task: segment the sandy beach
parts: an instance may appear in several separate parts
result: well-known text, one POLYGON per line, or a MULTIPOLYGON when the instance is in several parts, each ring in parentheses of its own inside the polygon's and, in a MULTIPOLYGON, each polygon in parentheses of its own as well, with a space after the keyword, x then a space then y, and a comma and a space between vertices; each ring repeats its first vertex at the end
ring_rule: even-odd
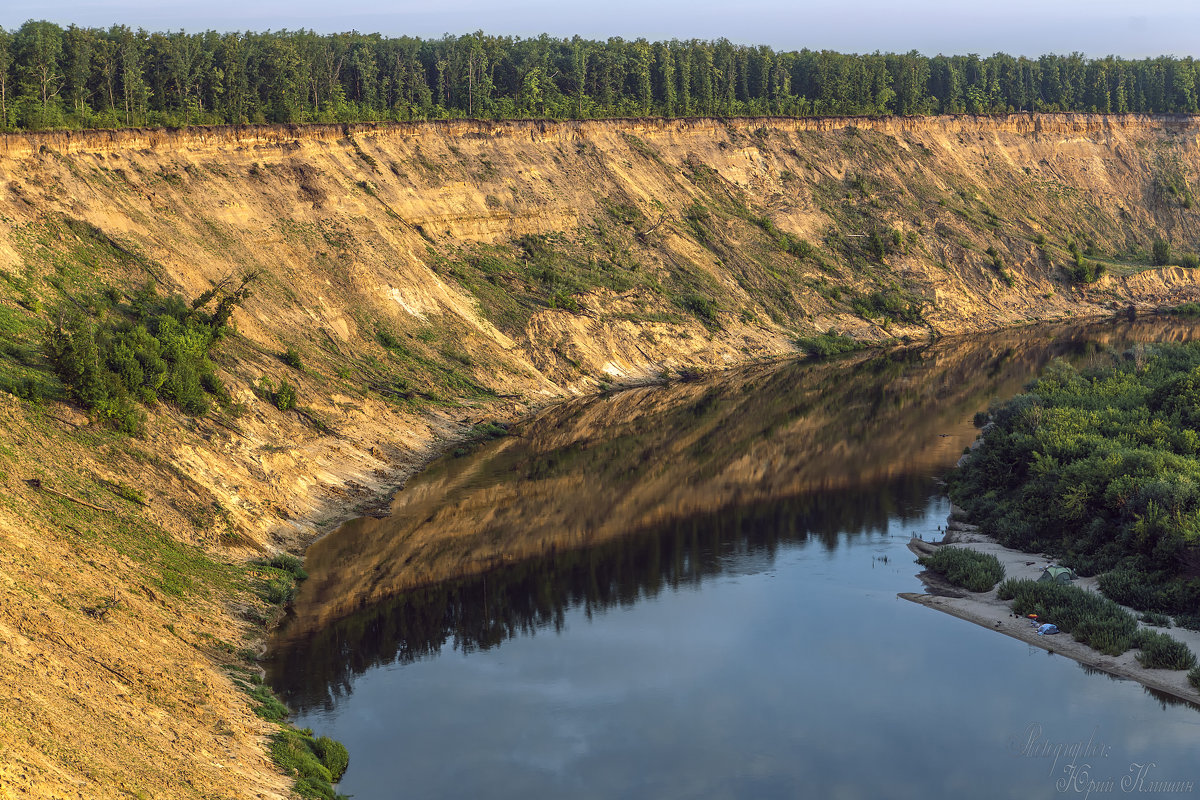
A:
MULTIPOLYGON (((972 593, 949 584, 936 574, 925 571, 921 576, 929 589, 928 593, 899 593, 901 598, 953 615, 1117 676, 1139 682, 1145 686, 1200 705, 1200 693, 1188 681, 1186 670, 1146 669, 1136 659, 1137 650, 1131 650, 1117 657, 1108 656, 1074 640, 1070 634, 1040 635, 1028 619, 1013 616, 1011 602, 998 600, 996 588, 984 593, 972 593)), ((953 513, 945 538, 936 544, 913 538, 908 548, 918 555, 925 555, 948 543, 996 556, 1004 566, 1006 577, 1037 580, 1053 559, 1045 555, 1026 553, 1004 547, 972 526, 960 523, 953 513)), ((1177 627, 1157 628, 1139 622, 1139 627, 1165 632, 1188 645, 1194 653, 1200 654, 1200 632, 1177 627)), ((1072 584, 1097 593, 1096 578, 1077 578, 1072 584)), ((1053 623, 1052 618, 1040 621, 1053 623)), ((1138 612, 1127 609, 1137 617, 1138 612)))

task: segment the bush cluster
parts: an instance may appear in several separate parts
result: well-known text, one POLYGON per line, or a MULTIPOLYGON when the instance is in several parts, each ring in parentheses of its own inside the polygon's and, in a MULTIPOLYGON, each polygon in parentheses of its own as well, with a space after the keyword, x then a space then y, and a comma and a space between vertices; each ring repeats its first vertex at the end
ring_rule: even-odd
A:
POLYGON ((298 351, 293 347, 289 347, 284 353, 280 355, 280 359, 289 366, 297 370, 303 370, 303 365, 302 358, 298 351))
POLYGON ((869 320, 880 319, 885 321, 920 322, 923 318, 922 301, 896 289, 871 292, 872 293, 854 298, 851 302, 852 309, 862 317, 869 320))
POLYGON ((865 348, 866 344, 832 330, 825 333, 810 337, 801 337, 796 340, 796 345, 811 358, 822 359, 865 348))
POLYGON ((269 560, 261 560, 254 563, 265 568, 266 575, 261 591, 263 599, 274 605, 285 605, 294 598, 298 584, 309 577, 301 561, 297 556, 285 553, 277 555, 269 560))
POLYGON ((1189 316, 1191 317, 1200 316, 1200 303, 1192 302, 1186 302, 1167 310, 1167 313, 1183 316, 1189 316))
POLYGON ((680 299, 681 305, 708 327, 713 327, 719 324, 718 312, 719 306, 715 299, 696 293, 689 293, 680 299))
POLYGON ((237 290, 217 289, 206 292, 190 304, 177 294, 161 298, 150 283, 131 296, 128 306, 115 305, 101 309, 95 316, 80 309, 61 314, 47 341, 47 355, 70 398, 116 429, 133 435, 141 432, 145 417, 138 404, 152 405, 164 399, 189 414, 202 417, 209 410, 212 397, 225 404, 231 400, 209 357, 225 334, 233 308, 248 296, 249 277, 237 290), (219 300, 211 313, 203 308, 214 299, 219 300))
POLYGON ((1169 264, 1171 257, 1171 247, 1169 242, 1161 238, 1157 238, 1153 241, 1151 259, 1153 265, 1158 266, 1163 266, 1169 264))
POLYGON ((1190 630, 1196 631, 1200 631, 1200 613, 1183 613, 1174 615, 1174 622, 1176 626, 1190 630))
MULTIPOLYGON (((1035 613, 1040 620, 1051 621, 1061 630, 1072 634, 1074 638, 1105 654, 1115 656, 1133 648, 1138 648, 1137 660, 1145 667, 1182 670, 1195 668, 1197 662, 1195 656, 1186 645, 1167 634, 1138 628, 1136 619, 1113 601, 1075 586, 1028 580, 1009 580, 1001 584, 998 595, 1001 600, 1013 600, 1013 609, 1020 617, 1035 613)), ((1154 624, 1170 623, 1163 617, 1151 617, 1154 624)))
POLYGON ((1185 644, 1164 633, 1146 630, 1140 630, 1135 639, 1135 645, 1140 651, 1137 655, 1137 659, 1144 667, 1160 669, 1189 670, 1197 666, 1196 657, 1185 644))
POLYGON ((1139 621, 1157 627, 1169 628, 1172 626, 1170 617, 1164 614, 1152 612, 1147 612, 1138 617, 1139 621))
POLYGON ((942 547, 931 555, 919 558, 918 563, 927 568, 942 575, 951 583, 973 592, 988 592, 1005 577, 1004 567, 994 555, 981 553, 964 548, 942 547))
POLYGON ((313 738, 311 730, 283 729, 272 735, 271 754, 274 761, 285 773, 293 777, 295 790, 302 797, 323 800, 336 800, 339 796, 331 786, 343 776, 348 763, 348 755, 343 745, 325 737, 313 738))
POLYGON ((1200 606, 1200 582, 1187 573, 1188 558, 1200 541, 1200 345, 1186 344, 1114 356, 1110 366, 1095 367, 1082 374, 1063 362, 1054 363, 1021 395, 991 411, 991 421, 971 459, 950 478, 950 494, 984 529, 1010 548, 1049 552, 1084 575, 1103 573, 1099 584, 1105 594, 1138 610, 1172 614, 1194 613, 1200 606))
POLYGON ((1148 574, 1130 567, 1126 567, 1101 574, 1098 581, 1098 587, 1104 595, 1123 605, 1147 612, 1156 613, 1168 612, 1179 605, 1178 588, 1169 580, 1169 576, 1148 574))
POLYGON ((1061 631, 1072 634, 1073 638, 1105 654, 1115 656, 1132 648, 1139 630, 1135 618, 1113 601, 1075 586, 1040 581, 1009 579, 1001 584, 998 591, 999 600, 1013 600, 1013 609, 1020 616, 1035 614, 1042 620, 1054 623, 1061 631))

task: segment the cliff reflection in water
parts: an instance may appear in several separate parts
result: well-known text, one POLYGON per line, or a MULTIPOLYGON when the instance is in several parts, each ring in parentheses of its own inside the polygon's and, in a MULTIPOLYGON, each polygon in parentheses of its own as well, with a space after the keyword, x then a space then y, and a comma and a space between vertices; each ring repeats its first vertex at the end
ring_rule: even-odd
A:
POLYGON ((350 689, 350 678, 374 666, 432 655, 447 643, 464 650, 494 646, 510 636, 560 624, 567 608, 605 609, 720 573, 732 554, 759 554, 765 568, 779 545, 814 535, 833 543, 839 534, 882 529, 891 519, 924 512, 936 474, 951 466, 976 433, 969 420, 993 398, 1011 396, 1055 356, 1081 363, 1103 362, 1131 342, 1192 338, 1192 324, 1155 320, 1087 327, 1037 327, 816 364, 793 363, 756 366, 690 383, 639 389, 568 403, 546 411, 468 457, 440 459, 394 499, 391 517, 354 520, 311 547, 305 562, 310 575, 294 603, 294 615, 276 639, 270 670, 272 684, 299 710, 327 704, 350 689))

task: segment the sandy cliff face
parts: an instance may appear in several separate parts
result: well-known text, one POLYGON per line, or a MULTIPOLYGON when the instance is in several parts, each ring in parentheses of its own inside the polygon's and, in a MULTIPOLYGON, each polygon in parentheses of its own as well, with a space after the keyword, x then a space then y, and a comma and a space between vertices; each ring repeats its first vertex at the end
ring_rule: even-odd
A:
MULTIPOLYGON (((164 532, 171 542, 237 566, 252 550, 305 542, 397 482, 442 439, 483 418, 512 416, 537 403, 680 368, 722 366, 795 351, 795 337, 833 330, 867 340, 968 331, 1191 299, 1198 291, 1192 270, 1144 266, 1154 238, 1169 240, 1177 253, 1200 249, 1190 185, 1200 169, 1200 122, 1190 117, 1015 115, 1005 117, 485 122, 44 133, 0 136, 0 331, 34 352, 59 308, 83 307, 107 287, 126 294, 145 283, 192 298, 228 276, 259 275, 217 364, 243 410, 193 420, 164 405, 152 412, 144 441, 114 438, 68 407, 7 401, 0 454, 0 535, 6 539, 1 623, 21 635, 0 658, 0 683, 21 688, 37 680, 25 664, 46 661, 59 677, 15 703, 37 710, 34 724, 0 715, 6 782, 46 796, 107 796, 130 764, 129 788, 155 797, 270 794, 282 786, 261 759, 261 728, 222 672, 216 641, 237 642, 245 631, 216 596, 198 618, 196 593, 165 593, 140 575, 170 560, 131 549, 126 528, 164 532), (1085 287, 1067 279, 1068 239, 1108 268, 1105 278, 1085 287), (282 412, 250 389, 264 377, 297 385, 301 411, 282 412), (35 476, 116 516, 46 496, 24 482, 35 476), (140 488, 145 505, 123 505, 103 488, 105 480, 140 488), (118 638, 132 643, 138 666, 104 655, 118 638), (92 616, 115 587, 119 623, 92 616), (278 358, 289 347, 303 357, 300 371, 278 358), (132 731, 154 729, 140 746, 132 731)), ((0 377, 47 365, 4 352, 0 377)), ((230 578, 222 598, 245 589, 230 578)))
MULTIPOLYGON (((274 344, 284 330, 316 347, 372 341, 372 322, 405 326, 453 317, 468 352, 489 351, 513 374, 493 377, 499 390, 560 392, 563 387, 584 387, 602 373, 650 371, 671 360, 719 363, 788 349, 791 335, 835 325, 871 338, 926 329, 960 331, 1088 310, 1088 303, 1138 301, 1191 283, 1143 274, 1130 285, 1122 264, 1087 294, 1071 289, 1062 272, 1067 238, 1121 263, 1161 236, 1188 250, 1197 240, 1196 214, 1162 190, 1197 170, 1199 125, 1193 118, 1075 115, 933 118, 543 122, 453 122, 380 126, 269 126, 168 131, 64 132, 0 138, 0 178, 7 186, 4 215, 19 226, 57 214, 84 220, 109 235, 138 245, 161 269, 158 282, 194 294, 234 269, 261 267, 276 283, 239 321, 251 341, 274 344), (554 310, 542 302, 505 321, 475 280, 478 270, 457 268, 496 246, 511 258, 485 277, 510 295, 530 254, 509 245, 524 234, 551 235, 569 261, 599 263, 620 277, 562 282, 582 310, 554 310), (861 319, 850 300, 877 290, 904 292, 923 306, 924 323, 893 324, 887 333, 861 319), (811 258, 790 257, 762 228, 763 221, 814 246, 811 258), (718 316, 702 327, 679 301, 692 293, 714 301, 718 316), (649 325, 656 312, 683 317, 664 326, 649 325), (877 232, 887 253, 867 253, 877 232), (987 247, 996 248, 1004 268, 994 268, 987 247)), ((0 269, 17 270, 24 255, 10 231, 0 245, 0 269)))
POLYGON ((346 491, 375 486, 401 453, 428 441, 434 427, 472 415, 440 404, 469 396, 494 409, 498 398, 550 398, 683 365, 719 366, 792 351, 794 336, 835 329, 866 340, 956 332, 1184 299, 1197 289, 1190 269, 1147 270, 1135 263, 1160 236, 1182 251, 1200 247, 1197 213, 1183 202, 1200 164, 1200 124, 1194 118, 1076 115, 933 118, 445 123, 377 126, 270 126, 162 131, 60 132, 0 137, 0 267, 48 310, 109 283, 127 289, 147 281, 192 298, 231 273, 261 272, 252 300, 236 317, 243 338, 223 365, 251 409, 235 431, 217 429, 207 443, 177 438, 168 424, 161 444, 258 539, 346 491), (302 400, 344 435, 333 439, 254 400, 245 387, 262 376, 298 381, 302 400), (1109 275, 1085 289, 1066 279, 1068 238, 1108 265, 1109 275), (428 382, 439 374, 434 404, 388 402, 428 382), (273 356, 290 346, 302 353, 309 372, 295 376, 273 356), (283 438, 299 447, 263 454, 260 447, 283 438), (400 337, 401 351, 380 347, 381 331, 400 337))

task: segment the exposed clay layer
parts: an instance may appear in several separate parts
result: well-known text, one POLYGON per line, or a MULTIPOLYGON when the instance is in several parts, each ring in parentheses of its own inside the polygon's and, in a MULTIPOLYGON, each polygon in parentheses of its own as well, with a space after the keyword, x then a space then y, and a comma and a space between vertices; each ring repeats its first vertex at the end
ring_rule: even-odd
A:
POLYGON ((440 136, 456 139, 476 137, 524 139, 533 142, 569 141, 590 138, 600 131, 623 131, 635 134, 710 134, 717 131, 768 129, 798 132, 827 132, 858 128, 892 134, 935 131, 950 134, 1004 133, 1025 136, 1102 136, 1117 132, 1160 130, 1195 136, 1197 132, 1197 115, 1101 114, 1077 113, 1016 113, 994 115, 801 117, 701 118, 630 118, 587 120, 436 120, 403 123, 301 124, 264 124, 233 126, 195 126, 180 128, 50 131, 0 134, 0 153, 9 157, 25 157, 39 152, 43 147, 65 153, 150 149, 163 152, 220 147, 280 147, 311 141, 334 142, 347 136, 388 137, 440 136))

